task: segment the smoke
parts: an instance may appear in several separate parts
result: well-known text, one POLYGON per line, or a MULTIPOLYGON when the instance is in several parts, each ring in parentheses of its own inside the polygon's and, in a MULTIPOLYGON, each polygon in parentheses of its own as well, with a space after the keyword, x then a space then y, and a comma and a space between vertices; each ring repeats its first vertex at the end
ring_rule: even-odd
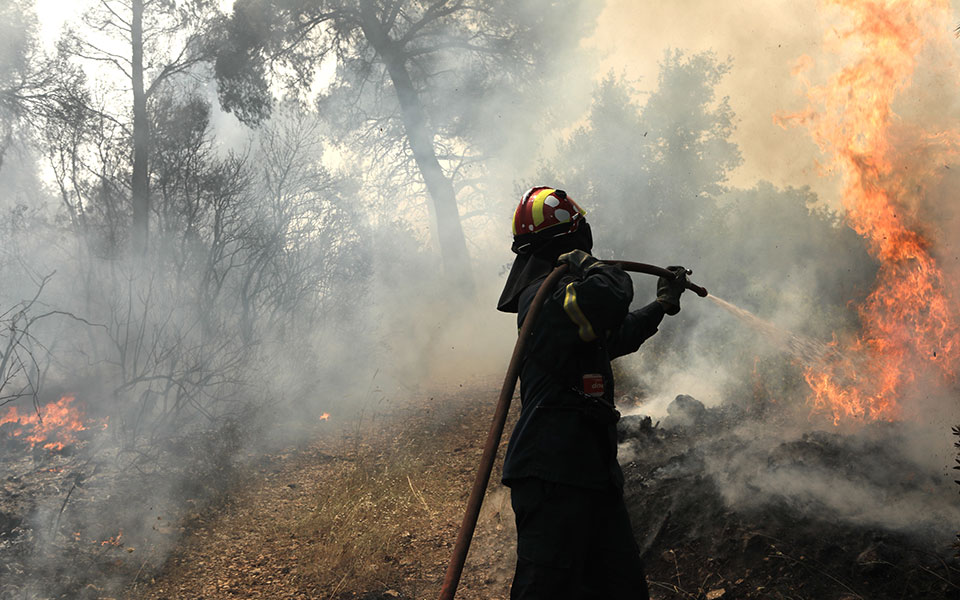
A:
MULTIPOLYGON (((477 298, 464 297, 444 273, 428 225, 427 197, 414 176, 403 144, 383 145, 372 155, 365 137, 346 135, 333 118, 292 102, 281 103, 258 129, 247 128, 210 104, 210 84, 196 90, 191 83, 210 75, 201 67, 151 96, 151 242, 144 257, 128 253, 130 150, 125 109, 108 102, 64 119, 59 114, 35 134, 44 144, 19 146, 0 167, 6 193, 0 200, 2 232, 0 314, 6 335, 40 314, 23 339, 22 364, 0 396, 25 410, 33 399, 40 407, 66 393, 76 396, 89 418, 108 420, 108 428, 59 456, 39 453, 11 467, 14 478, 24 475, 24 503, 0 509, 12 579, 4 578, 2 596, 35 597, 69 594, 91 582, 110 591, 161 565, 188 522, 232 489, 244 464, 265 451, 315 438, 318 432, 347 426, 353 416, 412 401, 422 404, 434 389, 491 384, 485 377, 503 372, 516 328, 507 318, 491 323, 487 316, 499 293, 497 274, 508 259, 499 213, 512 203, 514 174, 507 171, 463 192, 466 230, 473 246, 477 298), (37 476, 33 458, 52 469, 37 476)), ((520 102, 507 90, 493 92, 467 125, 474 130, 495 117, 506 129, 571 110, 558 100, 549 108, 532 95, 520 102)), ((539 145, 536 138, 511 139, 500 131, 477 133, 472 141, 507 164, 539 145)), ((446 103, 453 119, 469 105, 456 90, 440 86, 431 102, 446 103)), ((579 52, 572 46, 549 63, 549 74, 570 77, 563 60, 579 52)), ((455 135, 449 152, 464 151, 455 135)))
MULTIPOLYGON (((602 72, 611 69, 639 82, 639 87, 646 92, 654 91, 659 62, 666 48, 679 48, 691 52, 714 51, 720 58, 732 57, 734 67, 717 89, 719 95, 729 97, 737 118, 737 128, 732 137, 743 153, 744 164, 731 175, 731 182, 740 187, 748 187, 760 179, 796 187, 811 186, 823 202, 831 202, 830 195, 836 191, 837 179, 823 178, 813 145, 803 132, 778 128, 771 119, 774 112, 797 105, 802 87, 790 70, 802 55, 821 57, 824 33, 833 26, 832 11, 811 10, 814 3, 750 1, 728 6, 694 0, 664 4, 635 3, 616 0, 608 3, 598 22, 598 30, 590 45, 604 55, 602 72)), ((829 73, 833 64, 817 63, 817 76, 829 73)))
POLYGON ((953 481, 944 476, 943 465, 948 458, 942 449, 931 455, 929 447, 920 452, 914 446, 918 440, 932 440, 948 446, 945 436, 927 428, 907 426, 869 428, 851 434, 823 431, 804 431, 800 428, 773 426, 769 423, 749 423, 733 431, 732 438, 704 448, 705 465, 728 505, 748 511, 784 505, 797 514, 829 521, 834 519, 861 526, 895 531, 946 545, 954 536, 951 526, 960 515, 956 502, 953 481), (731 445, 737 450, 732 454, 721 449, 731 445))
MULTIPOLYGON (((831 8, 811 15, 809 4, 757 1, 732 6, 703 2, 639 3, 610 0, 604 5, 571 2, 567 12, 530 7, 517 18, 542 20, 538 81, 522 79, 530 72, 481 71, 470 85, 493 82, 478 101, 453 74, 432 90, 428 105, 445 125, 443 143, 444 166, 454 177, 477 292, 466 298, 446 278, 434 244, 430 212, 406 146, 383 140, 401 129, 394 109, 364 119, 385 124, 348 135, 336 126, 349 112, 332 97, 320 101, 321 114, 291 102, 278 107, 262 129, 249 129, 215 106, 210 82, 200 98, 185 84, 151 106, 163 147, 156 153, 156 246, 145 260, 125 254, 127 139, 105 119, 73 124, 78 146, 60 148, 86 161, 78 179, 48 146, 7 153, 0 172, 3 248, 0 254, 0 313, 36 293, 38 278, 54 273, 32 313, 65 312, 38 322, 31 333, 43 381, 40 402, 74 393, 93 417, 111 416, 109 428, 93 444, 98 460, 68 471, 86 479, 62 512, 60 496, 44 497, 30 513, 34 530, 82 531, 84 539, 141 538, 159 562, 177 539, 164 524, 227 489, 237 464, 265 448, 298 442, 385 402, 422 401, 434 390, 499 383, 515 340, 516 322, 493 310, 511 260, 509 219, 521 191, 539 183, 560 186, 588 210, 600 256, 693 267, 695 281, 784 330, 824 343, 859 326, 856 307, 870 291, 877 267, 864 242, 839 220, 838 180, 805 132, 774 125, 774 113, 803 106, 803 87, 791 70, 802 55, 810 56, 806 79, 822 81, 840 62, 823 51, 823 36, 841 14, 831 8), (121 515, 120 523, 96 518, 106 513, 121 515)), ((869 428, 838 429, 810 412, 802 366, 780 346, 715 306, 687 294, 682 309, 635 355, 618 361, 619 393, 642 400, 635 412, 663 419, 677 394, 692 395, 713 411, 730 405, 758 413, 712 447, 703 467, 730 505, 746 509, 782 501, 804 516, 826 515, 870 527, 905 528, 916 514, 941 535, 957 522, 946 466, 952 464, 948 424, 960 418, 948 383, 916 380, 909 391, 915 422, 894 424, 885 438, 869 428), (787 441, 814 440, 840 455, 878 455, 867 472, 851 473, 828 463, 770 465, 770 456, 787 441), (924 485, 899 486, 899 479, 914 471, 924 485)), ((923 143, 902 150, 939 167, 937 180, 909 180, 928 191, 912 210, 929 231, 933 252, 949 277, 960 277, 955 167, 934 139, 923 143)), ((928 48, 910 91, 896 106, 904 125, 955 127, 954 55, 928 48)), ((654 299, 654 279, 636 277, 637 306, 654 299)), ((465 63, 451 54, 431 66, 457 75, 465 63)), ((39 573, 55 572, 58 556, 35 552, 39 573)), ((67 128, 46 140, 68 141, 67 128)))
MULTIPOLYGON (((597 255, 693 267, 693 280, 777 327, 820 348, 861 327, 857 309, 873 288, 878 266, 866 243, 844 223, 839 195, 840 179, 805 131, 776 125, 774 114, 803 106, 805 85, 793 67, 803 61, 805 81, 822 82, 844 62, 845 54, 834 55, 828 32, 848 17, 830 6, 811 14, 808 4, 759 2, 735 7, 690 2, 653 5, 609 1, 585 50, 600 57, 578 56, 563 77, 582 83, 565 100, 566 127, 513 136, 500 150, 486 179, 484 216, 465 220, 480 289, 478 305, 440 308, 431 301, 414 326, 406 328, 405 339, 422 350, 403 371, 417 374, 416 380, 464 379, 466 373, 502 374, 513 338, 513 320, 491 312, 510 259, 508 222, 516 197, 531 184, 560 186, 587 209, 595 234, 597 255), (581 91, 589 86, 593 97, 584 102, 581 91)), ((913 524, 938 541, 953 535, 957 512, 950 470, 954 459, 948 424, 960 418, 949 381, 920 377, 904 394, 908 415, 879 434, 875 426, 835 428, 830 419, 812 410, 803 370, 819 358, 790 352, 778 341, 688 293, 679 316, 667 319, 637 355, 617 360, 618 394, 642 401, 637 408, 623 411, 665 421, 668 406, 679 393, 695 397, 712 410, 731 405, 749 414, 749 422, 729 433, 702 466, 730 506, 745 510, 784 503, 799 515, 900 531, 913 524), (791 442, 815 441, 850 463, 770 464, 770 458, 791 442)), ((952 158, 932 137, 927 145, 901 146, 899 152, 940 168, 936 178, 909 181, 926 190, 914 211, 945 271, 960 276, 953 240, 958 236, 952 158)), ((913 84, 895 106, 907 130, 915 125, 955 127, 945 108, 957 101, 942 95, 953 79, 954 50, 927 50, 913 84)), ((635 276, 636 307, 654 299, 654 280, 635 276)))
MULTIPOLYGON (((637 100, 638 126, 628 125, 639 137, 666 127, 664 120, 718 119, 721 97, 728 95, 736 126, 727 139, 736 142, 744 161, 714 180, 725 188, 691 212, 703 221, 691 225, 688 218, 664 227, 673 212, 691 215, 683 184, 649 185, 649 181, 696 181, 709 154, 690 164, 674 154, 662 169, 647 166, 657 155, 638 150, 640 177, 608 170, 592 178, 574 166, 587 163, 595 173, 604 169, 583 147, 603 148, 599 116, 610 113, 608 102, 568 149, 577 155, 564 170, 575 172, 578 184, 603 198, 604 209, 613 203, 615 214, 650 215, 659 227, 620 218, 595 227, 597 242, 615 256, 692 265, 698 283, 756 314, 776 328, 823 343, 859 332, 861 324, 856 308, 873 288, 878 263, 867 254, 870 247, 840 220, 840 175, 801 129, 777 130, 772 115, 803 105, 806 86, 820 84, 857 52, 839 34, 851 19, 840 7, 823 7, 811 16, 808 6, 747 5, 733 9, 696 3, 626 7, 610 2, 592 43, 608 52, 605 63, 641 79, 638 84, 621 83, 637 100), (689 107, 673 101, 671 111, 649 112, 663 90, 653 85, 654 63, 669 46, 689 49, 685 59, 661 62, 658 85, 664 84, 663 70, 693 63, 698 50, 732 57, 714 96, 704 96, 693 81, 669 92, 673 98, 693 97, 689 107), (676 27, 643 27, 647 23, 683 23, 682 36, 676 27), (616 189, 630 189, 630 200, 619 203, 616 189), (665 189, 671 202, 659 203, 654 196, 665 189)), ((734 436, 709 448, 702 472, 716 481, 728 505, 743 510, 785 503, 798 514, 896 530, 915 526, 939 541, 951 537, 956 520, 955 491, 949 472, 953 451, 947 424, 960 417, 955 400, 956 381, 913 362, 906 367, 918 376, 900 392, 905 422, 897 422, 883 438, 872 426, 836 428, 808 405, 809 390, 801 374, 818 360, 792 356, 765 334, 690 296, 678 319, 668 319, 637 357, 620 361, 644 403, 628 412, 662 418, 677 394, 690 394, 710 406, 728 404, 755 414, 734 436), (830 438, 831 453, 852 459, 845 465, 771 463, 771 457, 794 441, 830 438), (869 453, 884 457, 883 465, 859 460, 869 453), (854 462, 869 473, 850 473, 854 462)), ((913 84, 897 97, 894 148, 902 188, 921 191, 901 207, 909 221, 931 242, 930 250, 951 278, 956 276, 956 203, 951 199, 956 123, 941 107, 955 105, 956 98, 941 96, 956 78, 956 48, 942 42, 954 25, 941 14, 934 28, 940 36, 923 50, 913 84)), ((630 133, 625 131, 619 144, 631 158, 630 133)), ((646 140, 649 145, 669 148, 669 140, 646 140)), ((666 80, 683 85, 682 77, 666 80)))

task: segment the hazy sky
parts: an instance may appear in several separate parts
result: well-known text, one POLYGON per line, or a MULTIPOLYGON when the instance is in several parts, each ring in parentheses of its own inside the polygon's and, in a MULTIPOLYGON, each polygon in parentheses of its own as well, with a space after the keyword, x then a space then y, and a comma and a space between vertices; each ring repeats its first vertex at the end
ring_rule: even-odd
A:
MULTIPOLYGON (((668 2, 608 0, 595 35, 586 45, 602 55, 602 74, 612 70, 639 81, 639 90, 655 89, 659 62, 666 48, 678 48, 692 52, 712 50, 721 58, 731 57, 734 66, 718 90, 720 96, 729 96, 731 105, 737 116, 737 130, 733 139, 740 147, 745 161, 730 181, 736 185, 748 185, 761 178, 779 185, 810 185, 824 201, 836 204, 837 180, 818 173, 817 150, 806 131, 799 129, 785 130, 773 122, 773 115, 779 111, 797 110, 805 106, 804 88, 791 73, 801 55, 810 55, 815 68, 807 74, 813 83, 821 83, 837 66, 836 60, 823 49, 834 28, 844 22, 840 10, 825 8, 815 0, 746 0, 718 2, 714 0, 672 0, 668 2)), ((944 26, 948 31, 960 22, 957 0, 952 3, 953 17, 944 26)))

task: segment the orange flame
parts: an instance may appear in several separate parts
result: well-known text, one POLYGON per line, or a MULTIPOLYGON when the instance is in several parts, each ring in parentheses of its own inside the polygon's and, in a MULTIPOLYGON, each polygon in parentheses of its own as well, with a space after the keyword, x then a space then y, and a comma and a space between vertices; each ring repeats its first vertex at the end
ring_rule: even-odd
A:
POLYGON ((122 539, 124 531, 120 530, 117 535, 113 536, 106 540, 100 541, 100 546, 114 546, 118 547, 123 544, 122 539))
POLYGON ((324 413, 320 415, 319 420, 326 421, 328 421, 330 417, 330 414, 326 412, 324 412, 324 413))
MULTIPOLYGON (((919 164, 900 137, 909 133, 910 143, 927 152, 952 152, 957 148, 956 135, 908 131, 892 108, 895 99, 910 83, 923 47, 943 37, 944 23, 950 23, 950 4, 944 0, 828 0, 850 12, 851 22, 849 29, 830 32, 849 44, 841 49, 856 57, 824 85, 808 88, 809 107, 802 112, 776 117, 781 124, 791 122, 805 125, 843 180, 842 202, 848 224, 868 241, 868 249, 880 264, 873 291, 858 309, 862 330, 858 338, 833 341, 839 352, 805 371, 814 411, 831 414, 836 425, 841 419, 890 420, 902 417, 901 397, 906 386, 931 366, 950 379, 958 371, 958 310, 945 285, 944 276, 931 253, 929 241, 922 231, 916 208, 923 196, 923 184, 936 177, 934 170, 919 164), (907 182, 905 173, 921 180, 907 182)), ((808 68, 810 61, 805 57, 798 69, 808 68)), ((926 165, 943 162, 926 159, 926 165)))
POLYGON ((11 407, 4 416, 0 418, 0 426, 10 423, 17 425, 12 432, 13 437, 22 437, 32 448, 39 444, 49 450, 62 450, 66 445, 77 442, 76 433, 87 429, 83 422, 82 415, 78 409, 72 405, 75 400, 75 396, 63 396, 59 401, 46 404, 39 412, 19 413, 16 407, 11 407))

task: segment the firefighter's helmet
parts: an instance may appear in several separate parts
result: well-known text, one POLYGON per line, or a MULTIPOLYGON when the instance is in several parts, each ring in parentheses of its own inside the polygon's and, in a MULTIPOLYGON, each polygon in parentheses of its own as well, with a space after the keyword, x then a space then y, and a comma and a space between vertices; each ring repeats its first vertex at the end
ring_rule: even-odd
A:
POLYGON ((584 217, 586 212, 561 190, 541 186, 532 188, 524 193, 513 217, 514 252, 522 253, 536 243, 575 232, 585 221, 584 217))

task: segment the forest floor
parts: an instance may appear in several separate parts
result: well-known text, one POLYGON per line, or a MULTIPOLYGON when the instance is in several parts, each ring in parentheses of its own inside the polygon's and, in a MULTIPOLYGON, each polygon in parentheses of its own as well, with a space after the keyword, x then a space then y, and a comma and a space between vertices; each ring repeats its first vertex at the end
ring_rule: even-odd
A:
MULTIPOLYGON (((430 598, 437 596, 472 483, 497 394, 495 387, 480 389, 461 389, 424 399, 420 403, 351 419, 349 423, 318 422, 315 441, 308 445, 268 455, 250 467, 237 491, 224 503, 195 518, 182 542, 157 574, 128 588, 126 598, 150 600, 265 598, 273 599, 430 598)), ((508 492, 493 475, 457 597, 466 600, 507 598, 515 555, 513 521, 508 492)), ((503 453, 501 449, 496 470, 500 471, 503 453)))
MULTIPOLYGON (((490 421, 497 392, 493 382, 424 396, 421 401, 343 422, 318 422, 313 443, 265 456, 251 466, 231 499, 196 516, 173 554, 156 574, 142 577, 125 591, 128 600, 303 599, 428 599, 437 597, 490 421)), ((623 466, 627 477, 626 500, 635 524, 635 534, 645 551, 653 599, 727 600, 732 598, 846 600, 874 598, 960 598, 960 571, 955 555, 903 535, 798 516, 791 507, 781 504, 738 512, 726 507, 717 490, 702 474, 699 454, 706 445, 730 443, 708 432, 742 418, 721 411, 703 413, 714 420, 706 427, 667 430, 625 418, 636 457, 623 466)), ((498 482, 504 440, 457 596, 461 600, 507 599, 515 557, 515 534, 508 490, 498 482)), ((798 456, 804 462, 855 454, 838 437, 820 436, 796 442, 779 455, 798 456)))

